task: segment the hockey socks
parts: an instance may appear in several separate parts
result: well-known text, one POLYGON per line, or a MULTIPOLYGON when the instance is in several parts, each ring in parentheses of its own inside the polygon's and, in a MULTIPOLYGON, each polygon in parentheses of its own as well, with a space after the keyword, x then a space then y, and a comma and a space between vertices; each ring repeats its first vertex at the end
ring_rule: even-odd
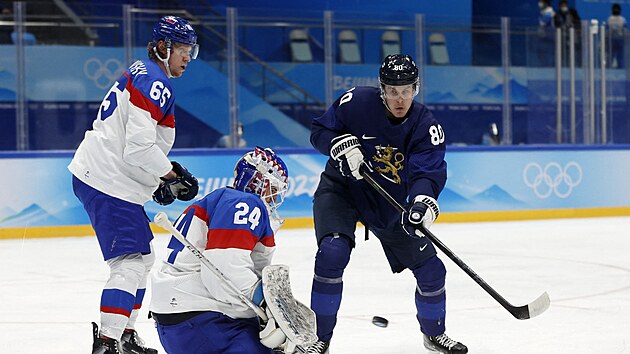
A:
POLYGON ((445 280, 446 270, 441 260, 436 255, 428 260, 419 267, 412 270, 418 284, 415 293, 415 302, 417 310, 417 318, 421 326, 422 332, 430 336, 436 336, 444 333, 445 329, 446 300, 445 287, 445 280))
POLYGON ((117 257, 108 261, 110 268, 110 277, 107 282, 101 296, 101 334, 111 338, 120 339, 124 330, 128 324, 132 312, 136 303, 136 296, 137 290, 145 274, 145 266, 141 254, 136 254, 117 257))
POLYGON ((339 235, 325 237, 321 242, 315 260, 315 273, 313 281, 311 297, 311 307, 315 313, 317 318, 317 334, 320 340, 329 342, 337 321, 337 313, 339 309, 342 297, 343 285, 342 276, 345 268, 349 262, 351 250, 351 242, 346 236, 339 235))

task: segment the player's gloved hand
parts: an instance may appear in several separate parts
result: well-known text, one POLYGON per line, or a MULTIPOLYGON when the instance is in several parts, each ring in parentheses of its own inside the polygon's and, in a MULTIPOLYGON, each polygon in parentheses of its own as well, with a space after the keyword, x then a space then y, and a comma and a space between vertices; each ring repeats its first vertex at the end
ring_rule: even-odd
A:
POLYGON ((176 183, 171 184, 171 188, 174 194, 179 200, 188 201, 194 198, 198 193, 198 180, 185 168, 178 163, 172 160, 173 171, 177 174, 176 183))
POLYGON ((331 141, 330 156, 337 164, 342 175, 346 177, 351 177, 356 180, 360 180, 363 178, 360 173, 360 167, 365 166, 368 170, 372 171, 371 165, 365 161, 358 138, 356 136, 349 134, 344 134, 335 138, 331 141))
POLYGON ((439 207, 437 201, 432 197, 424 195, 417 195, 408 210, 402 213, 401 222, 404 231, 412 237, 422 237, 424 236, 419 229, 420 225, 424 226, 427 230, 437 218, 439 214, 439 207))
POLYGON ((259 333, 260 342, 266 347, 273 349, 283 346, 287 340, 286 336, 279 327, 273 315, 265 303, 262 287, 262 280, 260 280, 255 287, 251 296, 252 302, 264 309, 267 316, 267 322, 261 320, 260 326, 261 330, 259 333))
POLYGON ((177 183, 177 179, 175 177, 174 179, 161 181, 159 186, 153 193, 152 197, 155 202, 161 205, 165 206, 173 203, 176 198, 171 188, 172 184, 177 183))
POLYGON ((153 194, 153 200, 161 205, 169 205, 176 199, 187 201, 193 199, 198 193, 198 180, 186 169, 178 163, 172 160, 172 170, 176 173, 177 177, 167 180, 163 178, 159 186, 153 194))

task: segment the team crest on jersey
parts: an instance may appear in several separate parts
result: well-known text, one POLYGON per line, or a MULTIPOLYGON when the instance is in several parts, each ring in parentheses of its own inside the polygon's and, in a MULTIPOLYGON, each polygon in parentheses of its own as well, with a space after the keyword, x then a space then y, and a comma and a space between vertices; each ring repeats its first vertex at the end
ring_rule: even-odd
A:
POLYGON ((375 169, 378 172, 385 178, 397 184, 401 184, 401 179, 398 172, 404 168, 403 162, 405 158, 401 152, 396 152, 397 148, 391 147, 389 144, 385 147, 378 145, 376 147, 376 154, 371 158, 376 162, 375 169))

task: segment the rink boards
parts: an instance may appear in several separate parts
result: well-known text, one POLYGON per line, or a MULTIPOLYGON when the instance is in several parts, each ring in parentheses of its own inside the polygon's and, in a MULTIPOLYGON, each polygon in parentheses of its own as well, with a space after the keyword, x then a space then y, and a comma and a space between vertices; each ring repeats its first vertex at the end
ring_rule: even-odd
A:
MULTIPOLYGON (((529 146, 525 147, 451 147, 447 148, 448 182, 438 200, 442 211, 438 222, 463 222, 630 215, 630 187, 626 176, 630 175, 630 146, 600 147, 529 146)), ((0 238, 75 236, 93 234, 86 213, 72 192, 71 176, 66 167, 72 158, 72 151, 34 153, 0 153, 0 167, 6 176, 0 199, 0 238)), ((287 228, 312 226, 312 198, 327 158, 310 149, 276 149, 290 170, 290 187, 281 210, 287 228)), ((200 182, 199 197, 217 188, 231 184, 233 176, 233 164, 246 150, 195 149, 173 151, 170 156, 193 172, 200 182)), ((165 208, 153 202, 146 203, 145 208, 150 219, 158 211, 165 211, 173 220, 188 204, 178 201, 165 208)))

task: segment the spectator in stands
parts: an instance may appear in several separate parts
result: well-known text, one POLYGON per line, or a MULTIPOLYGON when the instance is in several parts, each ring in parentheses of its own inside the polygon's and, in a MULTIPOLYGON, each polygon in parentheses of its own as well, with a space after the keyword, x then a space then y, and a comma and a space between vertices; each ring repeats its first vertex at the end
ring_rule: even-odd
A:
POLYGON ((550 4, 550 0, 539 0, 538 5, 540 10, 538 36, 538 46, 537 53, 540 66, 550 66, 553 64, 554 42, 554 23, 553 21, 555 13, 550 4))
POLYGON ((580 41, 581 19, 576 9, 570 8, 567 0, 560 0, 558 11, 554 16, 554 24, 556 28, 560 28, 562 31, 563 53, 563 64, 568 66, 569 62, 570 44, 570 29, 573 28, 574 30, 575 56, 576 62, 579 66, 579 59, 582 57, 578 54, 581 53, 581 39, 580 41))
POLYGON ((608 22, 610 34, 610 44, 611 52, 610 65, 614 68, 624 68, 624 44, 626 20, 621 14, 621 6, 617 3, 613 4, 611 9, 612 15, 608 17, 608 22))
MULTIPOLYGON (((13 31, 13 26, 7 25, 0 25, 0 44, 12 44, 11 35, 13 31)), ((13 21, 13 16, 12 9, 8 2, 3 2, 0 14, 0 21, 13 21)))

